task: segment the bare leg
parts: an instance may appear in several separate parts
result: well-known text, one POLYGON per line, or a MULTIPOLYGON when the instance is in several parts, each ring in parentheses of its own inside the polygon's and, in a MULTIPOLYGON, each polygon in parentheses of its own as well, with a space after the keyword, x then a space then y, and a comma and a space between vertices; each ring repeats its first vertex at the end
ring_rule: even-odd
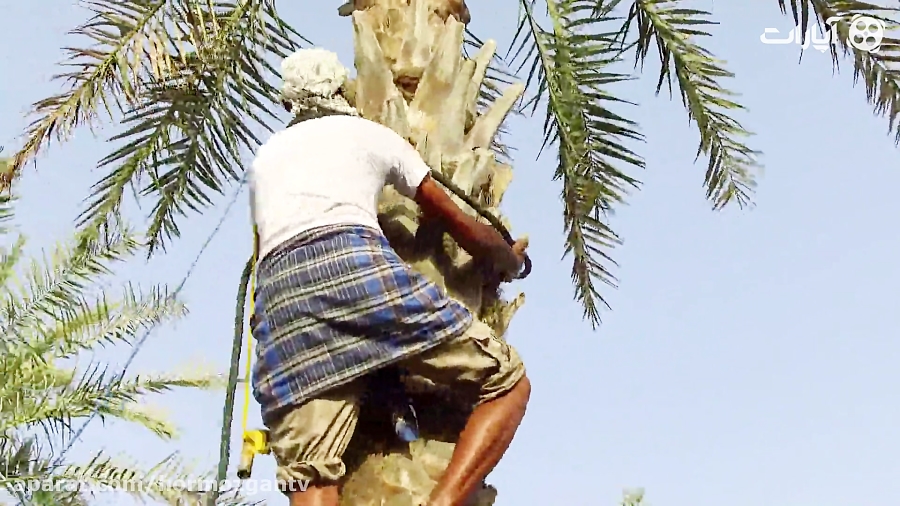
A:
MULTIPOLYGON (((527 377, 523 377, 506 395, 480 405, 471 414, 456 446, 447 469, 431 494, 428 506, 462 506, 474 490, 498 463, 510 444, 518 427, 523 419, 530 394, 531 386, 527 377)), ((291 506, 296 506, 301 504, 291 502, 291 506)))
POLYGON ((339 497, 338 488, 336 485, 320 487, 311 486, 305 491, 298 491, 290 493, 289 498, 289 502, 290 506, 339 506, 339 497))

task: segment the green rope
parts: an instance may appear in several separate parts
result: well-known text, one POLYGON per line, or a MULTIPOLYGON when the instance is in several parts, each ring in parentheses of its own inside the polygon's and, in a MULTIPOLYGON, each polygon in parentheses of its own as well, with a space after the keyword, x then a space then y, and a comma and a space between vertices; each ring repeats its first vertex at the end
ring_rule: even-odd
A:
POLYGON ((231 427, 233 420, 233 413, 243 340, 245 308, 249 282, 253 267, 253 258, 247 261, 241 276, 236 302, 236 310, 234 322, 234 335, 224 409, 219 452, 220 456, 217 471, 217 481, 216 486, 208 506, 214 506, 220 493, 219 488, 226 479, 228 466, 230 458, 230 449, 231 427))

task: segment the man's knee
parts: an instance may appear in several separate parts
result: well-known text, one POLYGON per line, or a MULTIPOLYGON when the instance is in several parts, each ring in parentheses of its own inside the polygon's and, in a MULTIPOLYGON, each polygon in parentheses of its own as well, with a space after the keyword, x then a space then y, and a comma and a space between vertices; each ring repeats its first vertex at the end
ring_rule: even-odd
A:
POLYGON ((463 336, 441 345, 422 356, 411 359, 405 364, 412 374, 418 374, 441 384, 453 386, 471 392, 478 404, 498 398, 511 391, 525 376, 525 367, 517 351, 501 339, 496 336, 491 328, 483 322, 476 320, 463 336))
POLYGON ((476 321, 466 334, 472 344, 472 368, 482 368, 484 375, 478 397, 479 404, 501 397, 512 391, 524 380, 524 386, 530 385, 526 377, 526 373, 524 364, 516 349, 495 334, 492 328, 482 322, 476 321))
POLYGON ((347 471, 342 458, 356 427, 359 407, 359 386, 354 384, 344 387, 294 408, 289 409, 267 421, 266 425, 269 430, 269 448, 277 463, 276 478, 283 492, 295 496, 293 492, 315 486, 328 486, 340 480, 347 471))
POLYGON ((516 395, 517 400, 522 404, 522 410, 526 407, 530 399, 531 391, 531 382, 527 375, 523 375, 513 388, 513 389, 506 393, 516 395))
POLYGON ((478 404, 484 403, 506 395, 518 389, 520 393, 526 391, 530 393, 530 383, 527 377, 524 365, 514 348, 509 347, 508 359, 499 361, 499 367, 485 378, 485 380, 481 386, 478 398, 478 404))
POLYGON ((340 506, 339 488, 335 485, 321 487, 311 486, 303 491, 296 491, 288 493, 289 506, 340 506))

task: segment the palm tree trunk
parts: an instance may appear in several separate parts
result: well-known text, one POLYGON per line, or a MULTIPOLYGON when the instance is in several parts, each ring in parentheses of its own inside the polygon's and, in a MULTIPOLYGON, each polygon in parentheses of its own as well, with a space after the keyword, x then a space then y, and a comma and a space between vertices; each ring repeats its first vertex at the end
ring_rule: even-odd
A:
MULTIPOLYGON (((512 178, 511 167, 498 162, 491 148, 497 129, 523 91, 521 84, 511 85, 487 111, 478 111, 477 102, 488 64, 494 56, 495 44, 489 40, 472 61, 462 57, 464 24, 458 20, 469 21, 463 0, 355 0, 341 8, 341 14, 353 16, 357 79, 346 90, 362 116, 390 127, 412 142, 432 169, 438 170, 499 218, 499 203, 512 178)), ((423 503, 449 461, 456 440, 471 408, 422 378, 407 378, 406 383, 418 414, 420 439, 409 445, 398 440, 389 422, 389 415, 375 406, 364 405, 356 434, 347 453, 348 477, 342 489, 342 504, 357 506, 413 506, 423 503)), ((431 223, 420 223, 416 204, 388 187, 383 194, 379 208, 382 227, 398 254, 503 335, 516 309, 525 301, 523 293, 510 302, 501 301, 497 288, 486 286, 471 257, 457 246, 448 235, 431 223)), ((497 491, 486 485, 473 496, 471 505, 486 506, 493 504, 497 491)), ((461 200, 458 204, 475 215, 461 200)))

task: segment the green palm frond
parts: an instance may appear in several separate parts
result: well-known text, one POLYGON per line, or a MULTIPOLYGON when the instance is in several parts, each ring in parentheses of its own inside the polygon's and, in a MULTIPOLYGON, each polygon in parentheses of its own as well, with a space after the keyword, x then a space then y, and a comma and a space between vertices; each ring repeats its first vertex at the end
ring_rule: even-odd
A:
POLYGON ((51 462, 46 456, 47 452, 33 436, 20 439, 11 434, 6 437, 0 437, 0 490, 17 500, 18 504, 26 504, 30 506, 84 506, 88 504, 77 486, 59 481, 51 474, 51 462))
POLYGON ((162 51, 165 41, 160 39, 169 2, 165 0, 120 2, 109 0, 87 0, 82 4, 94 14, 88 22, 72 31, 73 35, 85 37, 93 44, 85 48, 68 48, 66 61, 63 66, 71 70, 53 77, 67 83, 66 91, 32 104, 32 114, 38 117, 28 126, 23 147, 14 155, 12 166, 4 181, 7 185, 19 174, 23 166, 34 158, 43 146, 49 143, 53 136, 60 142, 68 141, 73 130, 82 125, 94 126, 99 113, 104 111, 112 118, 115 112, 121 113, 128 102, 135 99, 137 88, 147 72, 166 74, 171 72, 171 60, 167 59, 162 51))
POLYGON ((109 264, 123 260, 137 250, 140 242, 126 230, 110 242, 94 242, 85 247, 75 244, 59 246, 41 261, 33 260, 23 279, 9 279, 13 271, 13 264, 21 255, 24 244, 22 238, 0 264, 3 270, 0 274, 0 280, 4 281, 0 289, 0 342, 15 338, 20 340, 26 335, 66 322, 75 314, 83 312, 88 305, 84 295, 87 287, 103 276, 110 274, 109 264))
POLYGON ((158 394, 178 388, 208 388, 221 385, 218 375, 208 375, 201 377, 186 377, 182 375, 152 375, 121 379, 116 374, 97 364, 92 364, 83 372, 55 367, 51 364, 14 360, 1 365, 0 374, 12 374, 7 365, 17 364, 20 378, 1 388, 7 399, 14 400, 0 422, 0 431, 14 427, 29 429, 38 425, 47 434, 63 434, 69 429, 72 420, 89 416, 95 412, 101 417, 111 417, 140 424, 160 437, 170 439, 177 435, 176 430, 166 418, 142 407, 139 403, 140 399, 149 394, 158 394))
POLYGON ((130 343, 139 330, 150 328, 167 320, 181 318, 187 314, 187 308, 174 298, 165 287, 153 287, 144 294, 129 284, 122 288, 123 293, 119 300, 110 301, 105 293, 101 293, 90 303, 79 306, 49 327, 41 332, 42 338, 40 343, 36 345, 42 353, 61 358, 70 356, 80 351, 95 349, 100 346, 122 342, 130 343))
POLYGON ((41 452, 38 443, 33 436, 23 437, 13 432, 8 432, 0 437, 0 485, 10 493, 15 492, 12 486, 39 475, 49 467, 49 462, 40 461, 39 456, 41 452))
MULTIPOLYGON (((0 192, 0 234, 6 233, 7 229, 4 224, 11 220, 13 216, 12 208, 13 198, 10 191, 5 192, 0 192)), ((0 181, 11 171, 12 159, 0 157, 0 181)), ((3 152, 4 148, 0 145, 0 155, 3 152)))
MULTIPOLYGON (((170 72, 144 74, 140 92, 125 111, 123 123, 125 131, 113 137, 121 146, 100 162, 100 166, 109 169, 108 175, 94 185, 87 207, 80 218, 80 226, 102 227, 110 215, 117 214, 128 187, 138 187, 140 195, 153 201, 148 234, 150 252, 165 245, 167 239, 179 236, 178 219, 211 204, 211 194, 223 192, 228 183, 239 180, 245 168, 242 156, 260 144, 254 129, 271 130, 270 121, 276 119, 278 92, 272 81, 278 77, 278 71, 266 60, 272 56, 284 57, 299 46, 297 33, 276 14, 273 0, 244 0, 207 3, 182 0, 166 12, 166 24, 157 28, 155 37, 165 42, 159 56, 171 62, 170 72)), ((111 2, 105 8, 111 13, 119 2, 111 2)))
POLYGON ((741 124, 730 116, 731 112, 745 110, 735 100, 736 94, 727 90, 721 80, 734 77, 713 54, 697 43, 697 38, 710 36, 703 28, 717 23, 709 20, 710 12, 684 8, 679 0, 634 0, 621 32, 624 42, 630 46, 629 35, 633 26, 637 37, 633 45, 636 50, 635 66, 642 65, 652 47, 656 47, 661 63, 661 71, 657 84, 657 94, 666 83, 671 96, 673 74, 690 121, 697 125, 700 135, 697 157, 703 155, 709 158, 704 183, 708 198, 717 210, 732 202, 742 207, 752 204, 751 196, 759 166, 757 159, 759 153, 746 146, 744 139, 751 135, 741 124))
POLYGON ((171 455, 149 469, 143 470, 133 462, 129 462, 122 459, 116 460, 100 452, 84 464, 67 466, 56 473, 57 479, 83 484, 93 489, 102 489, 122 491, 139 499, 153 499, 165 501, 170 504, 201 505, 206 496, 199 485, 200 478, 188 469, 175 455, 171 455), (184 484, 182 488, 173 487, 174 483, 184 484))
MULTIPOLYGON (((0 193, 0 235, 9 231, 5 224, 12 220, 13 216, 12 206, 14 198, 7 194, 0 193)), ((0 164, 2 164, 1 160, 0 164)))
MULTIPOLYGON (((126 378, 91 359, 85 367, 77 367, 82 354, 110 344, 129 343, 136 334, 160 323, 184 316, 186 309, 162 286, 143 291, 127 285, 114 297, 103 278, 112 272, 112 265, 137 251, 138 241, 125 230, 107 242, 91 242, 85 246, 77 236, 70 244, 58 246, 41 261, 34 261, 25 269, 18 269, 25 241, 21 238, 0 257, 0 343, 3 349, 0 355, 0 488, 23 504, 86 505, 85 491, 72 484, 100 483, 101 478, 132 476, 139 480, 147 478, 132 467, 116 466, 100 457, 83 466, 56 467, 53 448, 71 437, 73 421, 95 414, 140 425, 166 440, 177 436, 177 429, 163 413, 153 410, 146 402, 147 396, 181 388, 210 388, 222 386, 221 375, 198 372, 194 366, 191 373, 144 374, 126 378), (75 481, 73 469, 83 474, 75 481)), ((143 495, 166 499, 164 487, 149 489, 145 485, 143 495)), ((199 500, 184 502, 182 490, 180 504, 202 504, 199 500)))
POLYGON ((644 501, 645 494, 643 489, 636 489, 634 490, 626 490, 623 494, 623 498, 620 504, 622 506, 643 506, 646 504, 644 501))
POLYGON ((165 239, 178 235, 177 217, 210 203, 209 193, 221 192, 226 182, 236 180, 244 169, 240 154, 259 145, 253 128, 268 128, 279 100, 273 81, 279 74, 266 58, 285 55, 297 48, 302 37, 275 12, 274 0, 234 0, 211 2, 184 0, 84 0, 93 17, 72 33, 90 41, 89 47, 69 48, 66 67, 73 69, 56 77, 68 83, 65 92, 33 104, 35 119, 26 132, 23 146, 14 156, 0 187, 6 187, 53 137, 63 143, 79 125, 98 126, 101 113, 114 120, 124 116, 125 131, 112 139, 122 145, 99 164, 112 170, 96 184, 79 224, 88 228, 108 228, 107 221, 116 216, 128 188, 137 188, 141 195, 154 198, 149 237, 151 249, 162 245, 165 239))
MULTIPOLYGON (((896 17, 900 8, 883 6, 870 3, 850 0, 790 0, 790 12, 804 39, 811 20, 815 20, 817 25, 827 31, 834 30, 836 34, 837 45, 831 45, 832 58, 835 69, 839 68, 839 48, 842 55, 852 60, 854 75, 854 83, 860 80, 864 83, 868 102, 873 106, 874 113, 879 116, 886 116, 889 122, 889 131, 893 133, 896 144, 900 144, 900 123, 897 118, 900 114, 900 71, 896 63, 900 58, 900 39, 891 36, 900 26, 896 17), (886 32, 878 50, 870 52, 855 46, 849 42, 851 38, 851 24, 857 16, 873 18, 881 21, 884 25, 886 32), (830 28, 826 22, 831 18, 837 18, 830 28)), ((777 0, 782 13, 788 13, 787 0, 777 0)))
POLYGON ((636 67, 641 66, 654 45, 662 63, 656 91, 676 83, 690 119, 701 133, 697 156, 705 155, 708 159, 705 182, 707 196, 716 210, 731 202, 748 206, 758 170, 757 153, 744 143, 751 134, 729 115, 744 108, 734 100, 736 95, 723 87, 722 80, 733 76, 715 56, 696 41, 709 34, 701 29, 712 23, 707 12, 685 8, 676 0, 632 0, 626 17, 615 17, 624 0, 546 0, 546 29, 534 13, 535 0, 519 0, 523 13, 513 46, 521 69, 527 69, 527 83, 534 94, 529 103, 534 111, 545 103, 545 143, 558 146, 559 161, 555 177, 563 182, 564 221, 567 234, 566 253, 575 257, 572 272, 577 298, 585 307, 585 315, 595 327, 600 322, 599 305, 608 306, 597 288, 598 281, 615 287, 610 250, 621 242, 608 224, 608 216, 640 182, 630 174, 645 163, 629 146, 635 141, 644 141, 634 122, 612 111, 614 104, 625 105, 609 88, 634 77, 609 70, 634 49, 636 67))
POLYGON ((611 20, 607 12, 596 16, 594 0, 547 0, 549 29, 542 26, 535 13, 533 0, 520 0, 523 13, 514 42, 516 50, 513 60, 528 71, 526 83, 534 95, 527 104, 534 113, 545 100, 544 145, 558 144, 558 162, 554 178, 562 181, 562 196, 566 234, 566 255, 573 255, 572 277, 576 290, 576 298, 582 302, 586 316, 596 328, 600 320, 600 304, 608 306, 595 284, 604 283, 615 287, 615 279, 610 270, 614 263, 608 252, 621 242, 607 223, 607 215, 640 183, 625 170, 644 167, 644 161, 625 144, 643 139, 635 123, 613 112, 610 106, 627 104, 607 91, 610 86, 629 80, 630 76, 611 71, 609 67, 620 61, 621 52, 617 46, 614 32, 603 30, 604 23, 611 20))

